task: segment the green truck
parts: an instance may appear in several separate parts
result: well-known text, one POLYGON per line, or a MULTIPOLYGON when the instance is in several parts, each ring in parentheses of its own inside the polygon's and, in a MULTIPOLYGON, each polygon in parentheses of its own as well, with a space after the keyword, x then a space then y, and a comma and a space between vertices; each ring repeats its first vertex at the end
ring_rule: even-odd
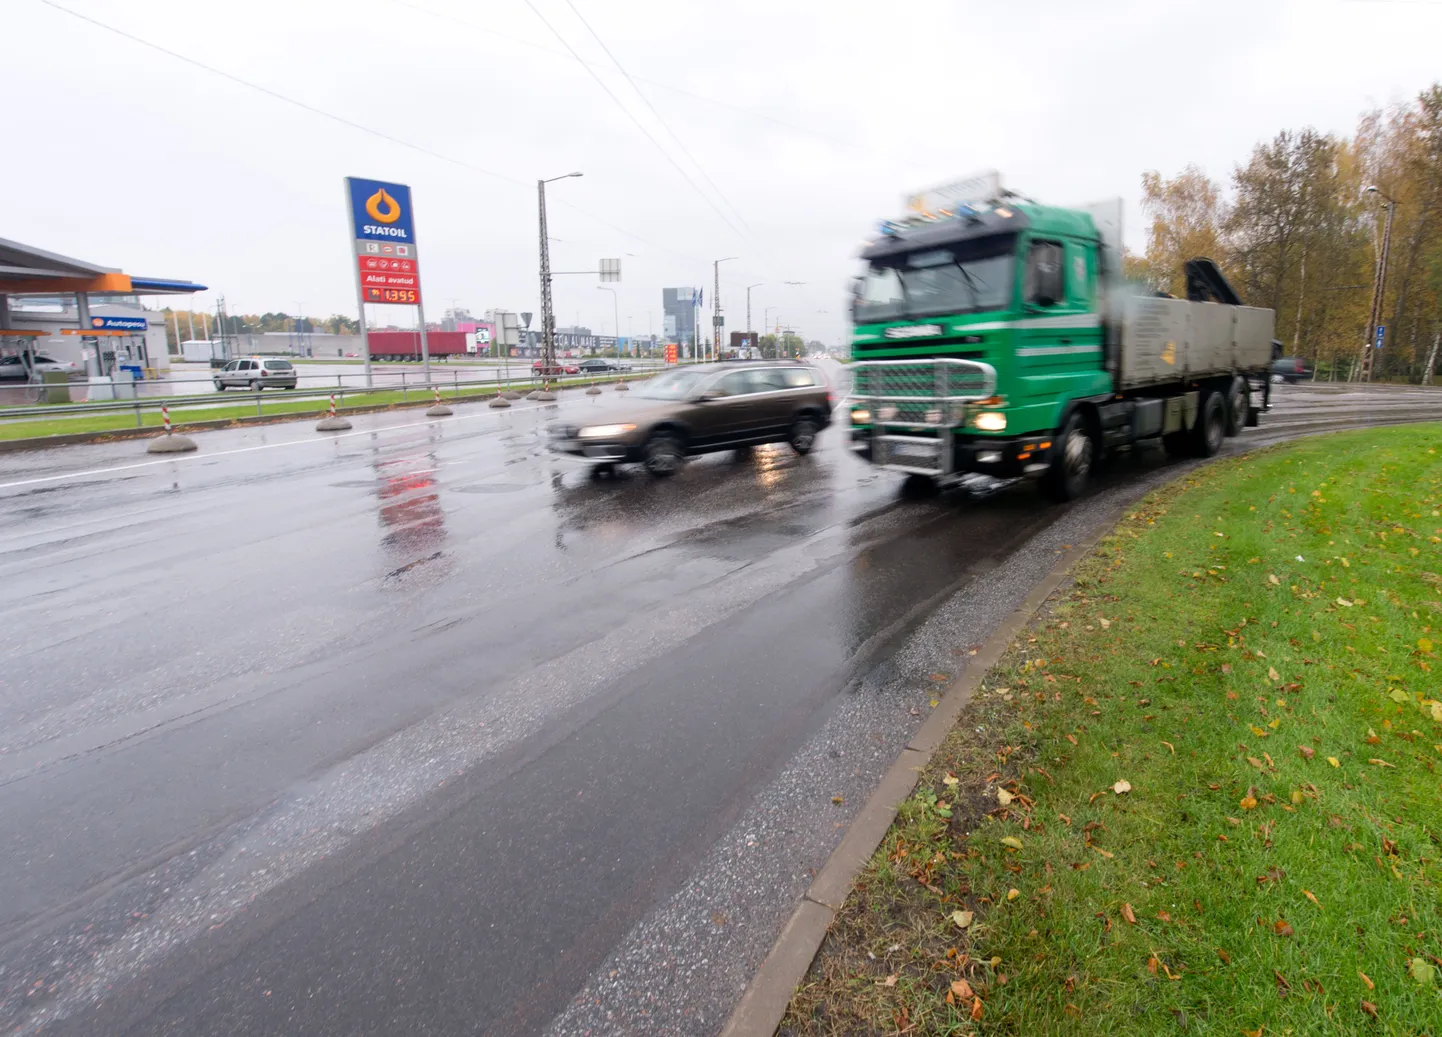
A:
POLYGON ((1271 310, 1246 307, 1212 261, 1199 258, 1185 264, 1187 299, 1156 293, 1122 278, 1121 199, 1079 208, 1048 207, 1003 189, 996 174, 984 174, 909 197, 905 219, 884 222, 861 252, 867 271, 853 285, 851 448, 875 465, 905 473, 918 485, 946 485, 973 475, 1038 479, 1050 496, 1063 501, 1081 493, 1102 457, 1154 442, 1175 455, 1209 456, 1258 417, 1269 401, 1274 318, 1271 310))

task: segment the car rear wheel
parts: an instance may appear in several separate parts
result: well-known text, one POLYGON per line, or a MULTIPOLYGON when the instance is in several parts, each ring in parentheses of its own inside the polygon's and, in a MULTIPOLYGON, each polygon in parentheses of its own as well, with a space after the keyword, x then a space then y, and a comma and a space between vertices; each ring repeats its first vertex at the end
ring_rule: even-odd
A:
POLYGON ((258 380, 250 382, 250 389, 257 392, 261 391, 263 388, 263 383, 258 380))
POLYGON ((653 435, 644 448, 643 464, 647 471, 655 478, 668 478, 676 474, 683 464, 685 455, 682 443, 675 435, 663 432, 653 435))
POLYGON ((814 448, 819 426, 815 420, 806 416, 795 419, 788 436, 789 445, 799 455, 806 455, 814 448))

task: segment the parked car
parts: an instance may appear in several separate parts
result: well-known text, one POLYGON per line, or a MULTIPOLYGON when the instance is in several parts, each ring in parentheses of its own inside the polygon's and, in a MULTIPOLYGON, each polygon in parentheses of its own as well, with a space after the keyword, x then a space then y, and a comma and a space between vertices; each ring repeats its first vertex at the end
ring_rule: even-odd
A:
POLYGON ((1313 375, 1312 365, 1302 357, 1281 357, 1273 361, 1271 371, 1273 382, 1282 381, 1293 384, 1305 379, 1310 379, 1313 375))
POLYGON ((297 384, 297 373, 290 361, 272 357, 252 357, 232 361, 214 375, 215 388, 220 392, 230 387, 242 387, 258 391, 265 388, 295 389, 297 384))
POLYGON ((580 367, 576 364, 564 361, 560 361, 548 369, 544 369, 544 360, 538 359, 531 365, 534 373, 547 377, 558 377, 564 374, 580 374, 580 367))
POLYGON ((32 369, 38 374, 59 373, 74 373, 77 369, 77 364, 67 361, 58 361, 45 355, 35 354, 28 363, 20 354, 0 358, 0 379, 28 380, 32 369))
POLYGON ((787 442, 798 455, 810 453, 820 431, 831 423, 832 398, 821 372, 803 363, 775 361, 715 364, 668 371, 633 391, 623 409, 607 409, 605 422, 588 425, 560 424, 551 426, 549 444, 551 451, 599 466, 638 462, 659 479, 676 474, 688 456, 773 442, 787 442))
POLYGON ((580 362, 578 368, 581 373, 594 373, 625 372, 631 369, 629 364, 620 361, 603 358, 590 358, 580 362))

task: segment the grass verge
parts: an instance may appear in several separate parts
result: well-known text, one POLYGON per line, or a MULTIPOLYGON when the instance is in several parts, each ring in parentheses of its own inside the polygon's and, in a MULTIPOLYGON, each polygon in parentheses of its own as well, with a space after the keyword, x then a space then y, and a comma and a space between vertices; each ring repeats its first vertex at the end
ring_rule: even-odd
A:
MULTIPOLYGON (((13 440, 79 433, 102 433, 161 427, 163 423, 159 408, 161 398, 148 398, 144 402, 155 409, 141 411, 139 424, 133 411, 115 411, 0 422, 0 440, 13 440)), ((320 417, 328 408, 328 400, 321 398, 287 399, 284 390, 265 390, 261 396, 261 410, 258 416, 254 392, 245 394, 244 402, 194 407, 171 407, 171 422, 178 427, 188 422, 217 421, 251 418, 320 417)), ((404 404, 419 406, 433 402, 433 397, 424 390, 413 389, 403 392, 399 390, 361 394, 337 393, 338 411, 343 412, 404 404)), ((496 393, 494 382, 451 389, 442 388, 441 396, 444 402, 488 398, 496 393)), ((576 388, 591 385, 592 379, 577 378, 561 381, 561 388, 576 388)), ((594 383, 606 388, 623 379, 614 375, 594 383)), ((516 390, 525 393, 538 386, 519 382, 512 385, 516 390)), ((630 375, 624 380, 634 380, 645 375, 630 375)), ((216 400, 227 399, 225 395, 217 393, 216 400)))
POLYGON ((934 758, 841 912, 780 1028, 783 1034, 1407 1034, 1442 1035, 1442 665, 1435 646, 1442 643, 1442 426, 1427 425, 1333 435, 1214 465, 1148 498, 1108 537, 985 681, 934 758))

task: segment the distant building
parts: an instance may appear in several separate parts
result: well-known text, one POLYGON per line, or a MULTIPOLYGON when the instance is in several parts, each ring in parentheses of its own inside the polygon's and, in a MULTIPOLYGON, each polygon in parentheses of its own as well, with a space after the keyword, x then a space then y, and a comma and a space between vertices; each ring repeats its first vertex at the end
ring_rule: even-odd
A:
POLYGON ((695 347, 695 318, 699 297, 698 291, 693 288, 665 288, 663 293, 664 336, 667 340, 695 347))

